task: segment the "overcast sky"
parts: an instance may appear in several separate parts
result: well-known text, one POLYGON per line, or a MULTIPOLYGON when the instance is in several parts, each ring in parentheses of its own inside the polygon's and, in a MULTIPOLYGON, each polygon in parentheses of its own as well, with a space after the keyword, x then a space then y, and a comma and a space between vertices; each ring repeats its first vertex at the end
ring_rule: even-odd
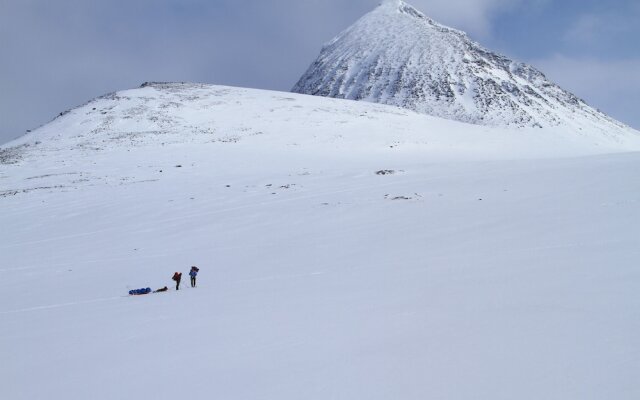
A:
MULTIPOLYGON (((378 4, 378 0, 0 0, 0 143, 4 143, 50 120, 59 113, 108 92, 136 87, 145 81, 188 81, 289 91, 318 54, 321 46, 378 4)), ((466 31, 470 37, 488 48, 538 67, 551 79, 606 113, 636 128, 640 128, 640 0, 414 0, 408 2, 441 23, 466 31)))

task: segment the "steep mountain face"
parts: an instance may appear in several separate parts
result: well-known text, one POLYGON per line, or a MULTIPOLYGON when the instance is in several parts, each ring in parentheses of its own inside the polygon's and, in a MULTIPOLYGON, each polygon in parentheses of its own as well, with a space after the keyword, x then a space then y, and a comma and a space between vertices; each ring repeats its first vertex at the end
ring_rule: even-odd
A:
POLYGON ((593 127, 608 134, 619 134, 633 130, 590 107, 585 102, 548 80, 541 72, 530 66, 491 52, 469 39, 465 33, 439 24, 403 1, 391 0, 384 2, 324 46, 318 58, 293 88, 293 92, 322 96, 359 100, 395 105, 426 114, 482 125, 532 127, 568 126, 579 130, 593 127))

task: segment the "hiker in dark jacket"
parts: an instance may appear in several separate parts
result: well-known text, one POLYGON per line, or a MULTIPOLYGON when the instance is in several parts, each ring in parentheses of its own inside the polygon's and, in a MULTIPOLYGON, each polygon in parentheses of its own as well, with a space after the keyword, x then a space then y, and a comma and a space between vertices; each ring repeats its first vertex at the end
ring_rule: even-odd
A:
POLYGON ((191 283, 191 287, 196 287, 196 277, 200 269, 195 266, 192 266, 190 272, 189 272, 191 283))
POLYGON ((180 280, 181 282, 181 277, 182 273, 179 272, 175 272, 172 279, 175 281, 176 281, 176 290, 179 290, 180 280))

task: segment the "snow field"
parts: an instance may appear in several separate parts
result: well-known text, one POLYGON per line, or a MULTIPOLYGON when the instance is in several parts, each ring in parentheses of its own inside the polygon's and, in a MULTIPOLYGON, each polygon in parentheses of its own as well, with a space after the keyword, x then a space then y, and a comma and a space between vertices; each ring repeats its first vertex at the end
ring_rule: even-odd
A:
MULTIPOLYGON (((188 131, 172 111, 162 111, 168 133, 143 136, 134 144, 113 139, 123 131, 111 128, 92 136, 80 130, 102 121, 93 117, 83 124, 78 122, 79 109, 23 141, 41 140, 27 150, 17 164, 0 165, 0 271, 4 274, 0 296, 0 369, 5 397, 13 399, 109 399, 141 396, 242 399, 412 399, 435 398, 460 399, 635 399, 640 393, 635 371, 639 370, 640 202, 636 174, 640 165, 639 152, 601 154, 623 145, 575 139, 567 132, 550 143, 521 131, 491 130, 409 114, 394 115, 390 108, 346 102, 343 111, 310 111, 343 103, 296 95, 279 114, 266 118, 260 107, 273 107, 273 93, 233 92, 218 99, 225 111, 211 111, 216 130, 211 142, 188 131), (182 291, 127 297, 130 288, 170 286, 173 271, 183 271, 182 291), (259 135, 238 135, 238 141, 217 141, 238 130, 233 119, 259 135), (199 266, 198 288, 191 290, 186 274, 191 265, 199 266), (55 124, 66 124, 65 134, 55 138, 55 124), (362 116, 364 110, 374 114, 374 123, 362 116)), ((156 122, 143 120, 128 124, 129 131, 157 129, 156 122)))

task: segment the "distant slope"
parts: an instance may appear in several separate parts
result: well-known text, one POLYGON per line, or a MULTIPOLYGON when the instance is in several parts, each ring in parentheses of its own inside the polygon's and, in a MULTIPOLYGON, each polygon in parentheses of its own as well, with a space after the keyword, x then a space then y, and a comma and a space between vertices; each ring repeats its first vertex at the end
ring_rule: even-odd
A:
POLYGON ((465 33, 439 24, 401 0, 389 0, 369 13, 324 46, 319 56, 293 88, 293 92, 395 105, 422 113, 470 123, 495 126, 540 127, 562 126, 576 131, 595 130, 607 135, 639 134, 627 126, 590 107, 577 97, 548 80, 541 72, 528 65, 516 62, 486 49, 469 39, 465 33))
POLYGON ((204 146, 256 146, 270 152, 309 154, 319 157, 354 157, 374 154, 391 159, 409 157, 417 160, 535 158, 596 154, 640 149, 640 137, 633 135, 604 135, 597 131, 585 129, 577 133, 564 127, 541 129, 488 128, 423 115, 392 106, 250 89, 186 83, 148 83, 139 88, 105 95, 64 113, 50 123, 14 141, 0 147, 0 164, 26 163, 59 157, 70 160, 80 156, 123 149, 132 151, 137 147, 158 147, 196 142, 204 146))

